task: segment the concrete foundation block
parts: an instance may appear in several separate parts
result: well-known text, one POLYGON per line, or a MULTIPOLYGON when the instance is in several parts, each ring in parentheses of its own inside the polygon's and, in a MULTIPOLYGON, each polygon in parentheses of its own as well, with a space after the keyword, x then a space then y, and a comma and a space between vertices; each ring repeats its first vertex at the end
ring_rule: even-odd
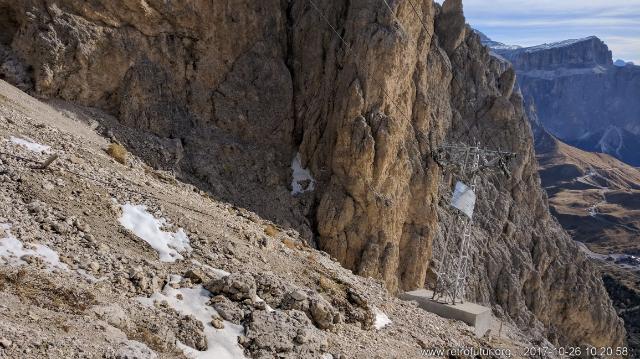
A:
POLYGON ((474 327, 475 334, 481 338, 491 327, 492 316, 490 308, 469 302, 460 303, 453 305, 432 300, 432 291, 424 289, 421 289, 403 293, 399 297, 404 300, 416 301, 419 307, 427 311, 438 315, 444 318, 458 320, 462 321, 467 324, 474 327))

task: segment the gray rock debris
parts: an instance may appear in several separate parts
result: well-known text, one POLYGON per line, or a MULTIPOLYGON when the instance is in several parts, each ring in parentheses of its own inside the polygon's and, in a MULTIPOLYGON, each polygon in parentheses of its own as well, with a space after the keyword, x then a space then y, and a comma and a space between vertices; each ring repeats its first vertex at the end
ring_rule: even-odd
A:
POLYGON ((254 311, 249 318, 243 343, 244 347, 252 352, 255 358, 272 358, 277 354, 278 358, 318 358, 325 351, 328 344, 325 334, 313 326, 310 320, 303 312, 296 310, 276 311, 271 312, 261 311, 254 311))
POLYGON ((127 314, 120 305, 116 304, 109 304, 111 305, 95 306, 92 308, 92 312, 99 318, 111 325, 124 331, 128 330, 132 327, 132 323, 130 319, 127 314))
POLYGON ((255 300, 256 296, 256 284, 252 275, 248 273, 242 273, 240 272, 231 274, 228 276, 218 279, 214 279, 207 283, 204 287, 211 292, 215 294, 223 294, 233 300, 238 301, 248 299, 251 301, 255 300))
POLYGON ((195 268, 197 269, 191 269, 186 272, 185 271, 184 277, 190 279, 192 283, 197 284, 205 283, 209 281, 211 279, 210 278, 205 272, 200 269, 195 268))
POLYGON ((211 299, 212 306, 224 320, 231 322, 235 324, 239 324, 244 318, 244 313, 238 304, 221 295, 218 295, 211 299))
POLYGON ((307 291, 306 293, 299 289, 288 293, 280 308, 283 309, 294 309, 302 311, 307 314, 316 326, 321 329, 329 329, 341 321, 341 317, 339 311, 335 308, 317 292, 307 291))
POLYGON ((182 317, 178 323, 178 330, 177 336, 180 341, 186 345, 200 351, 204 351, 208 349, 207 341, 204 332, 204 327, 201 321, 193 316, 188 315, 182 317))
POLYGON ((0 347, 4 348, 5 349, 10 348, 12 344, 12 341, 8 339, 4 338, 0 338, 0 347))
POLYGON ((132 340, 127 340, 127 341, 120 343, 118 348, 113 348, 108 350, 104 357, 107 359, 155 359, 159 356, 144 344, 140 342, 132 340))
POLYGON ((257 295, 271 306, 275 308, 279 307, 286 294, 292 290, 291 285, 287 283, 281 278, 270 272, 263 272, 255 275, 255 279, 257 288, 257 295))
POLYGON ((303 289, 285 282, 271 273, 265 272, 255 276, 258 295, 272 307, 287 310, 293 309, 303 311, 319 329, 330 329, 336 324, 342 322, 341 313, 318 293, 309 289, 303 289))

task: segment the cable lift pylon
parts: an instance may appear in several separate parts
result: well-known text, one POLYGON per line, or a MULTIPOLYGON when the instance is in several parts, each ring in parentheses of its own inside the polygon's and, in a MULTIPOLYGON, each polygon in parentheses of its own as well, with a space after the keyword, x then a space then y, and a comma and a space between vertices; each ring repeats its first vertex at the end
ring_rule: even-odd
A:
POLYGON ((455 211, 453 223, 447 234, 446 249, 440 268, 436 270, 437 278, 431 300, 454 304, 465 302, 466 296, 466 287, 471 261, 470 254, 473 224, 473 211, 475 207, 475 194, 477 190, 477 180, 482 172, 497 169, 501 170, 506 177, 510 176, 507 164, 517 154, 510 152, 481 148, 478 141, 475 146, 471 146, 463 144, 442 144, 433 155, 434 161, 443 169, 443 173, 448 172, 457 178, 456 187, 451 204, 455 211), (449 242, 457 238, 455 231, 458 223, 462 229, 462 235, 458 245, 453 252, 448 249, 449 242))

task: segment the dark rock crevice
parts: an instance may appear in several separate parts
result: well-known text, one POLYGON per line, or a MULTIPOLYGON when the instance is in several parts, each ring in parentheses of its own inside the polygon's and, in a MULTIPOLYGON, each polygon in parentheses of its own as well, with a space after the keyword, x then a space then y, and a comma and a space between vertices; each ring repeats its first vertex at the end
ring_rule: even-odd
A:
POLYGON ((16 33, 19 29, 20 25, 17 19, 15 12, 11 8, 3 6, 0 6, 0 45, 10 46, 16 33))

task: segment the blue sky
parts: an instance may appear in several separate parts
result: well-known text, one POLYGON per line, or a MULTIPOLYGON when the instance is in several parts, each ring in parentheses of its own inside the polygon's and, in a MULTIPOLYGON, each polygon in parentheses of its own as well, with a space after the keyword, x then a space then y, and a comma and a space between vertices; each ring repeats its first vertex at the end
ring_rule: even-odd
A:
POLYGON ((464 10, 467 22, 494 40, 509 44, 528 46, 595 35, 602 39, 613 52, 614 60, 620 58, 640 64, 640 0, 463 0, 464 10))

